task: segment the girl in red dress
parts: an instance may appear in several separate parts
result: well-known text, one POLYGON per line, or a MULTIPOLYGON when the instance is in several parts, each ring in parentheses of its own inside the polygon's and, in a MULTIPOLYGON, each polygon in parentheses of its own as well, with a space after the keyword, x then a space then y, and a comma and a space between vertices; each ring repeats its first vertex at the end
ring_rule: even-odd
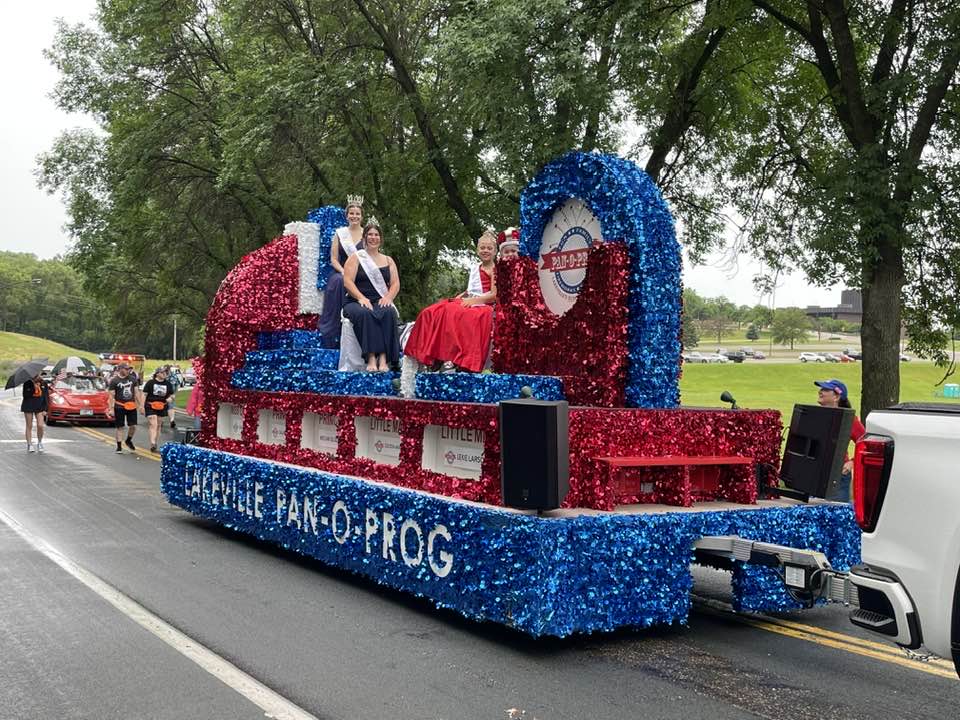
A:
POLYGON ((475 372, 482 370, 489 351, 493 321, 493 307, 496 297, 494 265, 497 252, 497 240, 491 232, 485 232, 477 241, 477 254, 481 262, 472 268, 466 291, 455 298, 442 300, 424 309, 418 316, 403 352, 429 367, 439 362, 451 362, 460 369, 475 372))

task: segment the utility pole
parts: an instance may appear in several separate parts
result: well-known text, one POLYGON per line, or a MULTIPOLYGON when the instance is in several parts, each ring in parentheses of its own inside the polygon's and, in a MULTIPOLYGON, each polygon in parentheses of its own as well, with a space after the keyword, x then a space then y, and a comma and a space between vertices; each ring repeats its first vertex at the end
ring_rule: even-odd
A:
POLYGON ((173 319, 173 361, 176 362, 177 360, 177 316, 178 315, 174 314, 173 319))

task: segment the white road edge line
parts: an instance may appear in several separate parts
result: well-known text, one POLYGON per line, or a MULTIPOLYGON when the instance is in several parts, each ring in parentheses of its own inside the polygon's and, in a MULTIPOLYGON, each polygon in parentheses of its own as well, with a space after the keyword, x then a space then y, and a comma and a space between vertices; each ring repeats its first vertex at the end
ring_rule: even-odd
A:
POLYGON ((129 618, 228 686, 265 711, 266 715, 275 720, 318 720, 315 716, 296 705, 218 655, 170 625, 132 599, 65 556, 45 541, 34 536, 16 520, 0 509, 0 519, 28 544, 82 583, 129 618))

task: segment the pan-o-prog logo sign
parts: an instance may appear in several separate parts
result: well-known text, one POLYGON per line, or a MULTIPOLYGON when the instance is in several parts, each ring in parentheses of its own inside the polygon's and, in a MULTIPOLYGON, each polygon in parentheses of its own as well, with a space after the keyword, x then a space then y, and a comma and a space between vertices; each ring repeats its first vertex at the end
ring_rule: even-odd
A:
POLYGON ((575 305, 585 278, 590 250, 594 242, 602 242, 600 222, 581 199, 571 198, 556 210, 544 228, 540 249, 539 278, 541 290, 547 308, 556 315, 563 315, 575 305))

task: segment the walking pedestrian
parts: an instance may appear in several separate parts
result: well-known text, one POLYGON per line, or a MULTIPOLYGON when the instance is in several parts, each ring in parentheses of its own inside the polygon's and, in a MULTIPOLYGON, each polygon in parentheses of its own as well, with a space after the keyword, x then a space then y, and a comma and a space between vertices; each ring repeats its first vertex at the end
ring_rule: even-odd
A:
POLYGON ((176 393, 182 384, 182 380, 179 373, 179 369, 175 366, 167 365, 167 382, 170 386, 171 392, 169 399, 167 414, 169 418, 171 430, 176 430, 176 419, 175 415, 176 409, 176 393))
POLYGON ((173 398, 173 390, 172 385, 168 378, 168 372, 166 367, 160 367, 155 370, 152 378, 144 385, 143 392, 145 396, 144 407, 144 413, 148 422, 148 435, 150 443, 150 453, 156 453, 159 440, 159 436, 163 417, 168 414, 173 398))
POLYGON ((39 372, 34 377, 24 382, 22 386, 22 394, 21 411, 24 415, 25 421, 25 437, 28 453, 44 452, 43 440, 45 425, 45 419, 48 407, 48 389, 39 372), (37 442, 35 447, 33 443, 33 426, 36 422, 36 430, 37 442))
POLYGON ((136 451, 133 440, 138 421, 137 409, 143 410, 144 398, 139 386, 139 382, 130 365, 121 362, 117 369, 117 373, 110 381, 108 389, 113 395, 113 402, 112 407, 108 407, 108 416, 113 415, 116 432, 116 453, 123 453, 122 444, 126 445, 130 452, 136 451), (127 429, 127 438, 123 441, 123 428, 126 423, 127 429))

